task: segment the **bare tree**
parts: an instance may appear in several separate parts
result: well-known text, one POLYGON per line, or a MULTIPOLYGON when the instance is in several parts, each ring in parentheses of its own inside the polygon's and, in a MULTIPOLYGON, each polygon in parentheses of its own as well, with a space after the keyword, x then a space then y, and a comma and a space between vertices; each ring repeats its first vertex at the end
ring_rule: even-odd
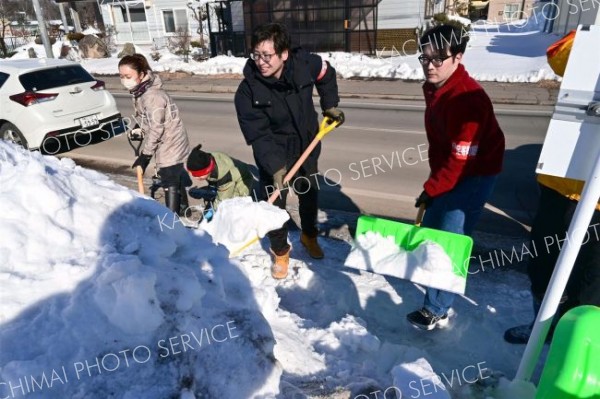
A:
POLYGON ((8 57, 9 51, 5 39, 7 34, 10 33, 10 25, 11 21, 15 19, 17 11, 20 9, 18 3, 13 2, 6 0, 0 0, 0 50, 2 57, 8 57))
POLYGON ((101 37, 110 53, 111 53, 116 50, 116 39, 117 33, 116 28, 112 25, 105 25, 105 28, 103 33, 101 37))
POLYGON ((198 27, 196 32, 200 37, 199 41, 202 49, 203 47, 203 50, 206 46, 204 39, 204 22, 208 17, 207 9, 199 0, 195 0, 192 2, 188 2, 187 7, 192 11, 194 19, 198 22, 198 27))
POLYGON ((43 16, 45 21, 53 20, 57 20, 60 19, 60 13, 59 8, 57 4, 50 0, 40 0, 40 5, 42 10, 43 16))
POLYGON ((168 47, 170 51, 174 54, 183 56, 184 62, 189 62, 190 46, 191 40, 191 36, 187 28, 180 27, 177 30, 175 35, 169 38, 169 42, 168 47))
POLYGON ((449 5, 448 5, 446 10, 449 15, 453 15, 466 16, 468 15, 469 1, 467 0, 452 0, 449 5))

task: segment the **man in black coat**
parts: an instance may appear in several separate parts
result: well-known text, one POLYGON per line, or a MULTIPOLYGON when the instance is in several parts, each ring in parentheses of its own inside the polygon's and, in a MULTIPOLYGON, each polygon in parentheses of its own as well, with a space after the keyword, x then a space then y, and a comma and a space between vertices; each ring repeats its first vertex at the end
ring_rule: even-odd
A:
MULTIPOLYGON (((317 241, 316 219, 318 210, 318 187, 316 180, 318 169, 318 159, 321 148, 320 143, 304 163, 296 177, 303 177, 292 181, 288 187, 283 188, 283 180, 286 174, 317 134, 319 127, 318 116, 312 99, 313 87, 317 88, 323 115, 342 124, 344 120, 344 113, 336 108, 339 102, 335 69, 319 56, 300 49, 290 49, 290 36, 285 26, 277 23, 268 23, 257 28, 252 35, 252 54, 244 69, 244 78, 235 95, 235 103, 238 120, 246 141, 252 147, 262 186, 261 193, 267 197, 274 188, 282 189, 281 194, 273 204, 285 210, 287 190, 293 189, 299 198, 299 209, 302 230, 301 241, 311 257, 318 259, 323 257, 323 253, 317 241)), ((286 278, 291 248, 287 241, 287 226, 268 233, 275 260, 271 271, 274 278, 286 278)))

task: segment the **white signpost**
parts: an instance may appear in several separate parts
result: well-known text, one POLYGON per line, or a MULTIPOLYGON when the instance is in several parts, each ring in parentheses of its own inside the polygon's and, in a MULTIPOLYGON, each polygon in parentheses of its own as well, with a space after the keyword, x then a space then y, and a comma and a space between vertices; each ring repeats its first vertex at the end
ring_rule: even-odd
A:
POLYGON ((544 342, 575 262, 600 196, 600 21, 596 20, 596 25, 579 27, 577 31, 554 112, 541 153, 536 172, 549 175, 571 178, 585 181, 585 185, 567 234, 568 238, 561 251, 526 348, 515 378, 519 380, 529 381, 534 371, 544 342))

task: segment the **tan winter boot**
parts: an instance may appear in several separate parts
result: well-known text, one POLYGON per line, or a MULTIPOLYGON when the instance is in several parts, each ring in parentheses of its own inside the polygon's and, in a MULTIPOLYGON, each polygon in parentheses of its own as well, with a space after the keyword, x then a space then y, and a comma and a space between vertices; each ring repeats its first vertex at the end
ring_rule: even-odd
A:
POLYGON ((301 242, 306 249, 310 256, 315 259, 321 259, 324 257, 324 253, 318 243, 317 236, 311 237, 304 233, 302 233, 300 239, 301 242))
POLYGON ((277 255, 272 249, 271 252, 274 256, 274 262, 271 268, 272 277, 275 279, 283 279, 287 277, 288 273, 288 269, 290 257, 291 247, 285 253, 281 255, 277 255))

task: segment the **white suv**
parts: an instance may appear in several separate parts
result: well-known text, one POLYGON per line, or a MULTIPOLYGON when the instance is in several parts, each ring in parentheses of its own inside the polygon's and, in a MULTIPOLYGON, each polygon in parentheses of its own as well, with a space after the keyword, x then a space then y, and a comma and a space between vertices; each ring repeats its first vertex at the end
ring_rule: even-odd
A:
POLYGON ((112 95, 106 90, 103 82, 94 78, 80 65, 71 61, 51 59, 0 60, 0 139, 13 141, 27 148, 49 154, 55 154, 109 139, 125 131, 125 127, 112 95))

